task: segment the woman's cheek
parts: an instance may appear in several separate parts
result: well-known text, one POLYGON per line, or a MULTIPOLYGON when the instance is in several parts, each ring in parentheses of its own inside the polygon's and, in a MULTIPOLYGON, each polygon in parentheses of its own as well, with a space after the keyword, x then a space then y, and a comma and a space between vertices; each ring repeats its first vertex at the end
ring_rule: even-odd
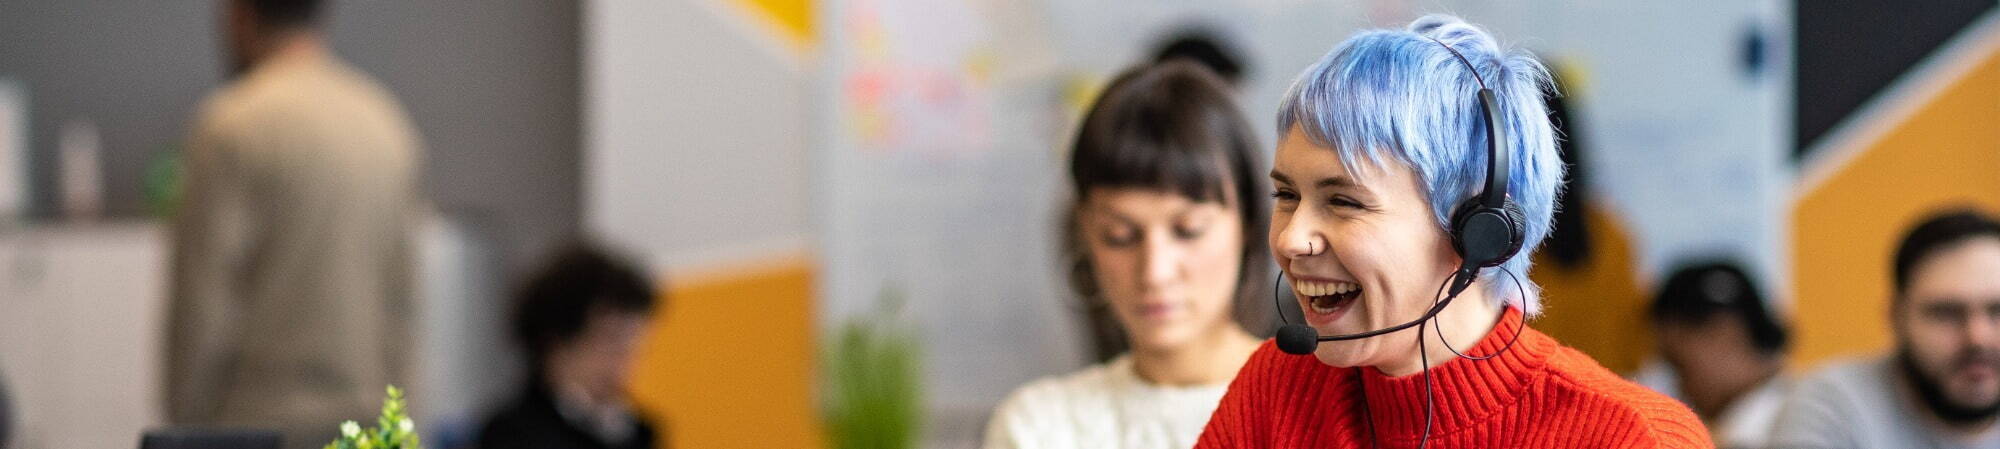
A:
POLYGON ((1199 274, 1202 283, 1201 287, 1206 297, 1218 298, 1221 303, 1230 304, 1235 296, 1236 278, 1240 271, 1238 264, 1241 257, 1240 250, 1231 250, 1231 245, 1221 244, 1208 244, 1197 257, 1194 268, 1199 274))
POLYGON ((1113 306, 1121 306, 1124 299, 1134 296, 1134 264, 1133 257, 1125 251, 1105 245, 1096 245, 1090 250, 1092 267, 1096 280, 1099 295, 1113 306))

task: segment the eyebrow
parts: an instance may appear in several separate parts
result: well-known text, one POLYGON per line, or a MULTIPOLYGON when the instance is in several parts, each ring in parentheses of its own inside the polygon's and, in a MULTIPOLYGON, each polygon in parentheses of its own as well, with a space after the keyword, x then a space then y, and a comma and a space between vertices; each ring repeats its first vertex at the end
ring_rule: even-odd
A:
MULTIPOLYGON (((1361 186, 1350 178, 1345 176, 1334 176, 1321 179, 1314 183, 1315 188, 1336 187, 1342 187, 1359 188, 1361 186)), ((1279 182, 1285 184, 1295 184, 1290 178, 1274 169, 1270 173, 1270 177, 1279 182)))
POLYGON ((1101 214, 1102 214, 1116 221, 1128 224, 1136 224, 1138 220, 1135 220, 1121 212, 1107 206, 1100 205, 1090 208, 1101 214))
MULTIPOLYGON (((1090 208, 1108 216, 1116 221, 1126 224, 1139 225, 1142 221, 1112 207, 1102 205, 1098 205, 1090 208)), ((1171 218, 1176 220, 1185 218, 1197 210, 1193 205, 1188 205, 1172 210, 1170 214, 1171 218)))
POLYGON ((1942 295, 1923 297, 1926 302, 1918 305, 1922 307, 1946 306, 1951 307, 1970 307, 1974 308, 2000 306, 2000 298, 1980 297, 1970 297, 1942 295))

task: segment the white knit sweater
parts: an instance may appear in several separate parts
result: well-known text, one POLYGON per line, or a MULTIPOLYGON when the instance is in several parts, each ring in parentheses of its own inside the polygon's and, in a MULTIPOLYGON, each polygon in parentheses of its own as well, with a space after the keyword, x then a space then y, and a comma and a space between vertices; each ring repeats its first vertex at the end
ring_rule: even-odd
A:
POLYGON ((1173 387, 1150 384, 1137 376, 1129 354, 1070 374, 1040 379, 1017 389, 998 407, 987 427, 984 446, 988 449, 1137 448, 1188 448, 1193 446, 1226 389, 1227 382, 1191 387, 1173 387))

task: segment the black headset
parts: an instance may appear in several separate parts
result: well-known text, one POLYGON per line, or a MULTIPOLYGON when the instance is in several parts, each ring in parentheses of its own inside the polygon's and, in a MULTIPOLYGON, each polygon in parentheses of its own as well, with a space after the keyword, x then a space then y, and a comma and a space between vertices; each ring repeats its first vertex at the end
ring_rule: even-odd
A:
POLYGON ((1512 143, 1499 117, 1493 92, 1485 84, 1475 68, 1460 52, 1439 41, 1432 39, 1447 50, 1469 70, 1480 87, 1478 97, 1486 130, 1485 136, 1488 160, 1484 189, 1480 195, 1461 204, 1451 216, 1451 235, 1455 250, 1464 262, 1456 275, 1463 280, 1454 282, 1453 295, 1464 289, 1459 283, 1469 284, 1481 268, 1495 267, 1504 263, 1520 251, 1524 243, 1523 214, 1508 196, 1511 152, 1502 148, 1512 143))

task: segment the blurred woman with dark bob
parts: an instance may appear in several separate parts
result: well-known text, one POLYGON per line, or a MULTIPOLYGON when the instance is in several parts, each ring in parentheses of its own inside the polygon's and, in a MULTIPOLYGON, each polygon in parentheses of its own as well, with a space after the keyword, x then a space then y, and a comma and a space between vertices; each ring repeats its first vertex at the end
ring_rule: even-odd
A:
POLYGON ((997 408, 986 433, 986 448, 1156 448, 1192 446, 1235 373, 1261 341, 1247 329, 1267 329, 1269 272, 1263 234, 1266 205, 1254 155, 1259 147, 1223 81, 1202 65, 1175 60, 1131 70, 1115 79, 1098 98, 1079 129, 1070 159, 1070 180, 1076 196, 1063 229, 1072 287, 1095 315, 1110 318, 1099 326, 1111 332, 1110 360, 1075 373, 1038 380, 1017 389, 997 408))

